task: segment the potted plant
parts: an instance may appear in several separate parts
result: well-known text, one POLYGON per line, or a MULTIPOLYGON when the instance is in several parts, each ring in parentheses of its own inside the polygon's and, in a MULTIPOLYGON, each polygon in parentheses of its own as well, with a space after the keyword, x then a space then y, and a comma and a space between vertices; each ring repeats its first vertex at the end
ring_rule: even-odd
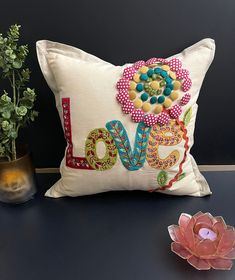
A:
POLYGON ((5 37, 0 33, 0 71, 2 82, 6 83, 7 89, 0 93, 0 201, 18 203, 26 201, 32 197, 35 192, 34 177, 34 170, 27 150, 22 146, 18 146, 16 143, 20 129, 28 124, 36 118, 38 114, 33 108, 36 97, 35 90, 26 86, 30 78, 30 73, 29 69, 25 67, 25 60, 29 52, 27 45, 19 45, 20 31, 20 25, 15 25, 11 25, 5 37))

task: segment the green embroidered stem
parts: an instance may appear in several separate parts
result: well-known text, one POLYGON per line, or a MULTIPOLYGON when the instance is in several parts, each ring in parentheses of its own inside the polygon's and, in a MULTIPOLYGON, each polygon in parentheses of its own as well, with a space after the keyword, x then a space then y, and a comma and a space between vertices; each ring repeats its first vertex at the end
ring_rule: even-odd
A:
POLYGON ((184 177, 185 179, 186 173, 182 173, 181 176, 180 174, 177 180, 178 181, 182 180, 184 177))

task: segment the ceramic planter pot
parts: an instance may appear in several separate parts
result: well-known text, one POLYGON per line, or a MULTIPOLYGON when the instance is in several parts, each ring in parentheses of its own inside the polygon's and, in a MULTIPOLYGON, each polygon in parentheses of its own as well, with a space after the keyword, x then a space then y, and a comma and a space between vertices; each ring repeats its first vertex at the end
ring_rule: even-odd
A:
POLYGON ((34 169, 29 153, 24 151, 26 149, 21 149, 19 156, 16 160, 8 162, 9 161, 0 161, 0 201, 8 203, 22 203, 27 201, 31 199, 36 192, 35 182, 34 175, 34 169))

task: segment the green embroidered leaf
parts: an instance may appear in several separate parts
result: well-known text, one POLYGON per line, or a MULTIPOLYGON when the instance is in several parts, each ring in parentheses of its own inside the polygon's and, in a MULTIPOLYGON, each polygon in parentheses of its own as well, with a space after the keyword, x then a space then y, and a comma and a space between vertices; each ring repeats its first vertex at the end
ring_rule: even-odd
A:
POLYGON ((123 136, 124 131, 122 129, 120 132, 120 136, 123 136))
POLYGON ((138 147, 137 146, 136 150, 139 154, 140 152, 140 148, 138 147))
POLYGON ((179 181, 183 179, 186 175, 186 173, 182 173, 178 178, 177 181, 179 181))
POLYGON ((119 127, 119 126, 118 122, 116 122, 114 126, 117 131, 119 127))
POLYGON ((167 172, 164 171, 160 171, 157 177, 157 181, 160 186, 164 186, 166 184, 168 177, 168 176, 167 172))
POLYGON ((118 138, 114 139, 118 142, 121 142, 121 139, 118 138))
POLYGON ((147 140, 146 142, 144 141, 142 145, 142 148, 145 149, 146 144, 147 146, 147 140))
MULTIPOLYGON (((132 152, 130 150, 128 153, 128 156, 131 160, 133 157, 132 152)), ((131 164, 131 163, 130 162, 130 164, 131 164)))
POLYGON ((113 129, 108 130, 113 133, 117 132, 113 129))
POLYGON ((142 134, 140 133, 138 133, 138 136, 141 140, 142 138, 142 134))
POLYGON ((192 116, 192 107, 190 107, 185 113, 183 119, 184 124, 186 127, 189 123, 192 116))
POLYGON ((119 151, 123 153, 125 153, 125 149, 121 148, 119 148, 119 151))

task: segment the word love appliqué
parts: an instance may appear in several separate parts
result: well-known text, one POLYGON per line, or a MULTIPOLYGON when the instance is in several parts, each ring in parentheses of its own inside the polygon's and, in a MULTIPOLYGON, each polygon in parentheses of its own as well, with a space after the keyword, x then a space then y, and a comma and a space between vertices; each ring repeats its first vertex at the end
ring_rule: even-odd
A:
POLYGON ((70 109, 70 98, 63 98, 62 103, 65 135, 68 145, 66 153, 66 166, 77 169, 84 169, 100 171, 104 171, 110 169, 115 165, 118 155, 118 154, 123 165, 127 170, 134 171, 140 169, 144 164, 146 159, 151 168, 162 170, 171 168, 173 166, 179 161, 180 155, 179 151, 173 149, 165 158, 161 158, 158 150, 160 146, 176 146, 182 141, 184 133, 182 129, 182 125, 176 120, 171 120, 169 123, 162 126, 157 124, 151 127, 146 126, 143 122, 140 122, 137 127, 135 139, 134 148, 132 149, 126 129, 119 120, 114 120, 106 123, 106 128, 95 128, 89 133, 85 142, 85 157, 77 157, 73 155, 73 148, 71 122, 70 109), (100 159, 97 154, 96 147, 99 142, 103 142, 105 149, 105 155, 100 159))

